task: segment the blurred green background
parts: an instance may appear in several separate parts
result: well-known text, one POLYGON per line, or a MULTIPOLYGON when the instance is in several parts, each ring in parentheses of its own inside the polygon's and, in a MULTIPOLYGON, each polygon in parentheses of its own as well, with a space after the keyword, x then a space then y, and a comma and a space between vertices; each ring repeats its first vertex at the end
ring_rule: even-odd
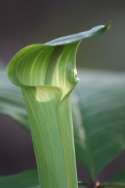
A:
POLYGON ((81 47, 78 56, 78 65, 85 68, 100 69, 112 69, 118 71, 123 71, 125 68, 125 62, 124 64, 125 56, 124 49, 125 43, 125 39, 124 35, 125 31, 125 1, 121 0, 107 0, 103 1, 99 0, 47 0, 13 0, 9 1, 5 0, 0 2, 0 61, 7 63, 14 53, 26 45, 34 43, 41 43, 60 36, 82 31, 90 28, 96 25, 103 24, 109 21, 112 21, 112 26, 111 30, 101 37, 84 42, 81 47))

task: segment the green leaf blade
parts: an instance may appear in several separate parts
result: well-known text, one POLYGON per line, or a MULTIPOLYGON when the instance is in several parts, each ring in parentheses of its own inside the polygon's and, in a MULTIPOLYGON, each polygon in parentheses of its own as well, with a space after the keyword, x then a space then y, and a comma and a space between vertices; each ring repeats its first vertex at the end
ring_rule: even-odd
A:
POLYGON ((75 131, 76 135, 76 152, 79 160, 86 168, 89 172, 94 181, 99 174, 110 162, 124 151, 125 147, 125 126, 124 128, 125 120, 125 115, 124 117, 125 109, 125 97, 124 99, 125 92, 124 88, 125 78, 124 74, 109 73, 97 72, 85 72, 81 76, 81 82, 78 87, 76 92, 77 98, 77 102, 73 105, 78 105, 80 119, 77 114, 75 117, 76 121, 75 123, 76 127, 75 131), (78 132, 78 124, 80 128, 78 132))
POLYGON ((41 188, 40 187, 38 183, 38 180, 37 173, 35 169, 31 170, 28 170, 15 175, 4 176, 0 176, 0 186, 3 188, 39 188, 37 187, 41 188))
POLYGON ((5 68, 1 68, 0 73, 0 113, 6 115, 10 116, 11 117, 20 122, 23 127, 27 129, 28 129, 29 126, 27 120, 27 115, 24 104, 20 89, 11 84, 7 77, 6 73, 5 72, 5 68))

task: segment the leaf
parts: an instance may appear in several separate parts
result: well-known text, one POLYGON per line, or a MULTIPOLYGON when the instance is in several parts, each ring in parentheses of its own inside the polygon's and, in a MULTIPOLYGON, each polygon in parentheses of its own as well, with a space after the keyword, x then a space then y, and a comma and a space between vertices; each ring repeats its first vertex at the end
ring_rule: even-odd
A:
POLYGON ((15 175, 5 176, 0 176, 0 186, 3 188, 40 188, 38 184, 38 179, 36 170, 35 169, 33 170, 25 171, 21 173, 15 175))
POLYGON ((86 168, 90 174, 90 175, 94 180, 104 168, 125 149, 125 96, 125 88, 124 90, 125 82, 125 78, 124 74, 113 73, 93 72, 86 72, 81 73, 80 83, 77 88, 77 95, 74 100, 75 102, 74 106, 75 106, 74 110, 75 114, 75 123, 76 127, 75 128, 76 152, 77 158, 86 168))
POLYGON ((0 71, 0 113, 3 114, 8 115, 20 122, 22 126, 23 125, 26 129, 28 126, 27 119, 27 115, 25 109, 24 104, 20 90, 20 89, 11 84, 7 77, 5 70, 5 68, 1 68, 0 71))

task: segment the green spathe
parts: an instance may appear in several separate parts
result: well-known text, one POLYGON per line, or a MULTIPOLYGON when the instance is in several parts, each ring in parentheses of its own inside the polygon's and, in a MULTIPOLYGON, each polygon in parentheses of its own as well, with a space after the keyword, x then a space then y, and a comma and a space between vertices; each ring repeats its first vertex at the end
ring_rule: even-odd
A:
POLYGON ((9 77, 13 83, 21 87, 23 94, 25 103, 27 108, 29 120, 31 125, 31 130, 33 142, 36 158, 38 170, 39 179, 41 187, 46 188, 78 188, 77 182, 76 165, 73 130, 72 122, 72 118, 70 102, 70 94, 78 81, 76 67, 76 51, 79 44, 81 40, 100 34, 107 30, 109 26, 100 25, 88 31, 75 34, 65 37, 59 38, 44 44, 37 44, 26 47, 18 52, 13 58, 10 63, 8 67, 8 71, 9 77))

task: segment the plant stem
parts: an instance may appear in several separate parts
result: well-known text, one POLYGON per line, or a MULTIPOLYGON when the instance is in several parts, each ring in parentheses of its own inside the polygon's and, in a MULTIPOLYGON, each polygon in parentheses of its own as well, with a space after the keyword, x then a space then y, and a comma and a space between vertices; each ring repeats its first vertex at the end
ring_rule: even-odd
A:
MULTIPOLYGON (((69 97, 65 98, 61 102, 57 96, 54 96, 51 100, 43 101, 43 99, 40 99, 44 94, 42 89, 39 91, 40 93, 37 92, 35 87, 23 87, 22 89, 24 96, 29 116, 29 119, 31 123, 31 130, 32 136, 35 152, 38 169, 39 179, 42 188, 77 188, 76 163, 74 145, 73 129, 72 122, 71 105, 70 107, 69 97), (39 99, 38 99, 38 95, 39 95, 39 99)), ((59 96, 58 91, 57 94, 59 96)))

